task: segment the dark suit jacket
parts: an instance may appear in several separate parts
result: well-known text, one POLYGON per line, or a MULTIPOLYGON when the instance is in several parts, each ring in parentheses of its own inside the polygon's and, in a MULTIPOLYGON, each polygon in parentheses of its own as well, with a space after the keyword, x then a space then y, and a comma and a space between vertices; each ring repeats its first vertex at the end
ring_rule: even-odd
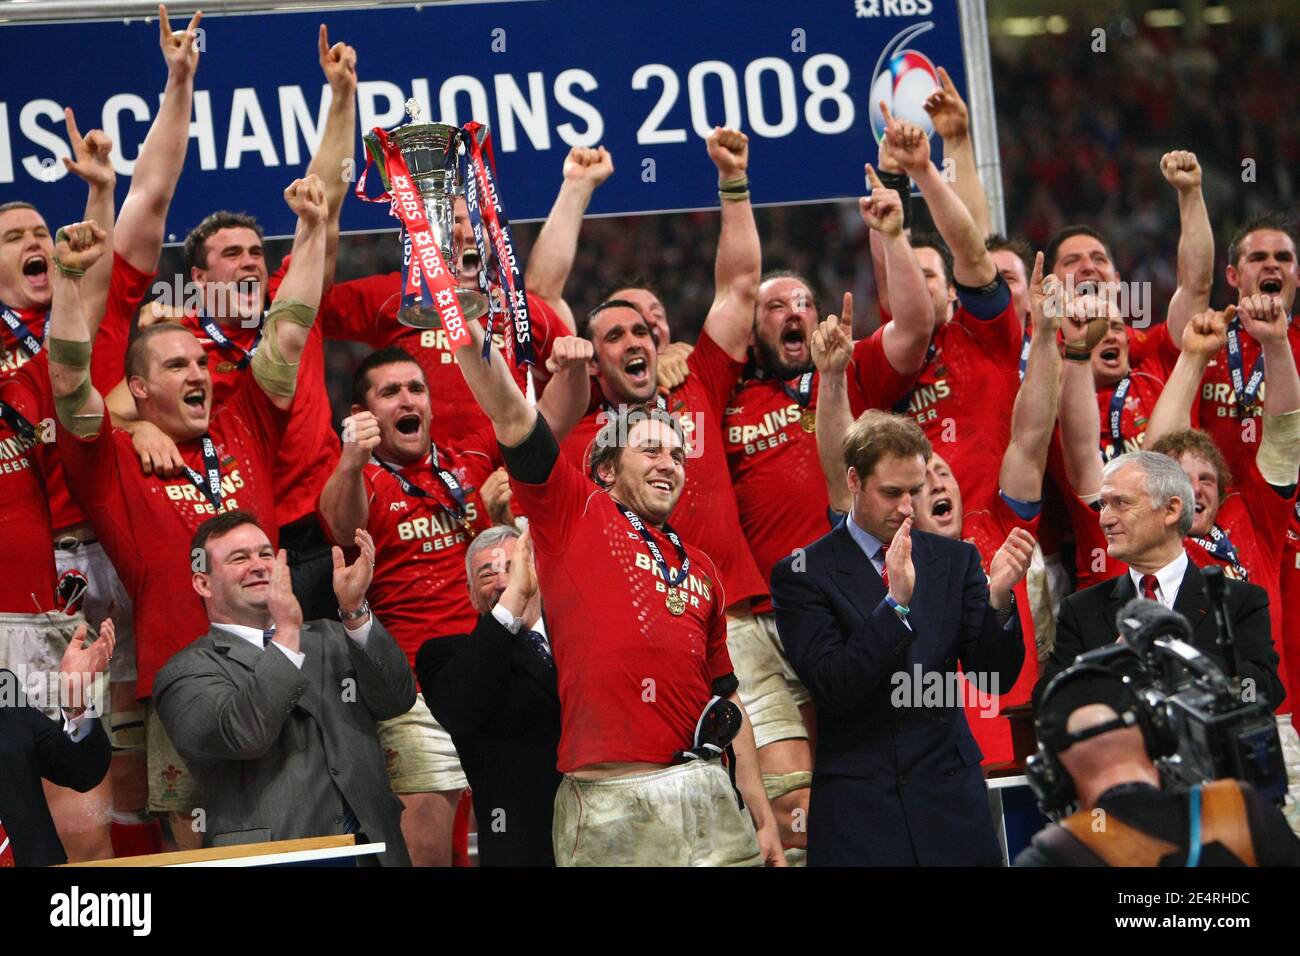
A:
POLYGON ((376 619, 363 652, 337 621, 309 621, 301 628, 300 649, 306 656, 301 671, 276 647, 262 649, 218 627, 174 655, 157 675, 153 700, 171 741, 188 764, 201 791, 206 812, 205 846, 223 846, 344 833, 344 798, 368 838, 388 845, 378 860, 385 865, 410 865, 400 826, 401 803, 389 788, 385 759, 377 738, 376 722, 404 714, 415 704, 415 682, 403 651, 376 619))
POLYGON ((436 638, 425 642, 417 654, 416 671, 428 707, 453 740, 472 791, 478 827, 479 854, 483 866, 553 866, 552 822, 555 794, 562 776, 556 768, 561 723, 556 675, 522 639, 511 634, 490 615, 484 615, 471 634, 436 638))
POLYGON ((944 699, 944 706, 894 706, 920 674, 954 675, 958 664, 1004 691, 1012 687, 1023 663, 1024 649, 1017 616, 1012 613, 1009 631, 999 624, 988 602, 987 582, 976 549, 970 544, 912 531, 916 579, 908 630, 885 602, 886 587, 844 524, 797 554, 781 561, 772 572, 772 596, 780 635, 791 664, 810 691, 817 709, 817 746, 808 822, 808 865, 999 865, 1001 858, 980 765, 982 755, 967 726, 960 700, 944 699))
MULTIPOLYGON (((1128 573, 1067 596, 1061 603, 1056 626, 1055 644, 1034 692, 1035 706, 1050 679, 1072 664, 1077 654, 1114 643, 1117 637, 1116 616, 1126 603, 1137 596, 1136 587, 1128 573)), ((1267 592, 1257 585, 1229 580, 1225 599, 1226 613, 1233 626, 1236 668, 1241 677, 1254 679, 1258 698, 1272 709, 1279 705, 1286 694, 1277 672, 1279 659, 1272 643, 1267 592)), ((1193 627, 1192 645, 1222 665, 1226 663, 1216 647, 1216 622, 1200 569, 1189 560, 1173 609, 1184 616, 1193 627)))
POLYGON ((38 709, 28 706, 17 677, 9 670, 0 670, 0 820, 8 834, 17 866, 46 866, 66 863, 66 856, 49 811, 41 782, 43 777, 57 785, 85 793, 100 783, 108 772, 112 750, 100 720, 92 718, 90 734, 75 744, 63 731, 61 722, 50 719, 38 709))

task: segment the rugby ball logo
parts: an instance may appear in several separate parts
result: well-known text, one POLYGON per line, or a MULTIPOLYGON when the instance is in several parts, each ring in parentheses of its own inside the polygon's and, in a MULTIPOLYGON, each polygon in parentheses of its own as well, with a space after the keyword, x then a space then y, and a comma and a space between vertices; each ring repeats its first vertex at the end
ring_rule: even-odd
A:
POLYGON ((913 25, 901 31, 886 44, 874 69, 870 86, 869 115, 873 135, 877 143, 884 139, 885 121, 879 105, 882 99, 896 117, 918 124, 930 136, 934 132, 932 123, 924 108, 924 102, 931 93, 940 87, 936 67, 926 55, 907 46, 917 37, 933 28, 934 24, 928 22, 913 25))

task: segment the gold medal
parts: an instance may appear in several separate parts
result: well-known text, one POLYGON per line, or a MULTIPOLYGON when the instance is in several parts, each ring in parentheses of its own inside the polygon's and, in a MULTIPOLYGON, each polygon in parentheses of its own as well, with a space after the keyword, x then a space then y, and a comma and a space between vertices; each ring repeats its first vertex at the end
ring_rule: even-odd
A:
POLYGON ((808 433, 814 433, 816 430, 816 420, 815 411, 808 409, 804 409, 800 416, 800 424, 803 430, 808 433))
POLYGON ((667 592, 666 603, 668 609, 670 613, 676 616, 680 616, 684 614, 687 606, 686 597, 680 589, 673 587, 669 587, 667 592))
POLYGON ((235 363, 227 362, 222 362, 217 365, 217 372, 223 374, 235 371, 237 367, 235 363))

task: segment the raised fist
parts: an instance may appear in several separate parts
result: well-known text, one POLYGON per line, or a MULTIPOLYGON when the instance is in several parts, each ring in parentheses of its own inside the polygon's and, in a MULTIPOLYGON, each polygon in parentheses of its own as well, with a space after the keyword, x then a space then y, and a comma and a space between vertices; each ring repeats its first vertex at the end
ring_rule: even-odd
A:
POLYGON ((1181 342, 1181 350, 1191 355, 1211 357, 1217 354, 1226 344, 1228 324, 1238 309, 1231 305, 1222 314, 1211 309, 1193 316, 1184 329, 1181 342))
POLYGON ((318 52, 320 65, 335 96, 351 96, 355 93, 357 81, 356 68, 357 55, 353 47, 341 42, 329 45, 327 26, 321 23, 318 34, 318 52))
POLYGON ((969 127, 968 109, 944 67, 940 66, 938 70, 940 88, 931 93, 924 102, 923 107, 930 118, 937 134, 945 140, 959 139, 968 135, 969 127))
POLYGON ((174 34, 170 27, 166 5, 159 5, 160 46, 170 74, 181 80, 189 79, 196 70, 201 46, 199 24, 202 15, 201 11, 197 11, 184 31, 174 34))
POLYGON ((91 267, 103 254, 107 245, 107 232, 93 221, 83 221, 62 227, 56 234, 55 241, 54 258, 57 264, 67 270, 83 272, 91 267))
POLYGON ((574 336, 564 336, 555 340, 551 353, 546 362, 546 368, 550 374, 554 375, 571 368, 580 367, 585 369, 594 358, 594 347, 591 341, 584 337, 574 336))
POLYGON ((1161 157, 1160 167, 1165 179, 1180 193, 1200 188, 1202 179, 1202 171, 1195 154, 1189 151, 1178 150, 1166 153, 1161 157))
MULTIPOLYGON (((1235 314, 1240 317, 1247 332, 1258 341, 1263 342, 1269 340, 1286 340, 1288 332, 1288 317, 1280 295, 1258 293, 1253 295, 1241 297, 1235 309, 1235 314)), ((1227 315, 1226 321, 1230 321, 1233 316, 1227 315)))
POLYGON ((342 455, 352 467, 359 468, 368 462, 375 448, 379 445, 381 433, 378 421, 370 411, 360 411, 344 419, 342 433, 342 455))
POLYGON ((898 192, 883 185, 871 164, 867 164, 865 168, 868 181, 872 188, 871 196, 859 198, 859 208, 863 219, 868 227, 892 238, 901 234, 903 226, 903 210, 901 198, 898 192))
POLYGON ((573 147, 563 163, 563 177, 566 182, 582 183, 593 189, 602 184, 614 171, 612 156, 604 146, 595 148, 573 147))
POLYGON ((736 179, 746 173, 748 161, 748 137, 740 131, 727 128, 715 127, 707 140, 708 154, 718 169, 721 181, 736 179))
POLYGON ((814 330, 810 346, 814 365, 822 376, 840 375, 845 371, 852 357, 853 345, 850 335, 853 315, 853 305, 852 294, 846 292, 843 299, 842 316, 830 315, 814 330))
POLYGON ((890 153, 904 171, 914 179, 925 170, 930 161, 930 149, 928 137, 919 125, 899 119, 891 113, 886 103, 881 101, 879 105, 886 122, 886 130, 885 135, 890 153))
POLYGON ((515 519, 510 509, 510 502, 513 494, 509 484, 509 476, 504 468, 498 468, 484 481, 478 490, 490 520, 494 524, 514 524, 515 519))
POLYGON ((79 131, 72 108, 65 108, 65 122, 74 158, 63 157, 63 162, 66 168, 91 186, 106 190, 112 190, 115 184, 115 173, 110 157, 113 144, 102 130, 93 130, 83 139, 79 131))
POLYGON ((285 190, 284 198, 291 210, 306 224, 316 226, 324 225, 328 216, 328 208, 322 182, 316 174, 311 174, 304 178, 293 181, 285 190))

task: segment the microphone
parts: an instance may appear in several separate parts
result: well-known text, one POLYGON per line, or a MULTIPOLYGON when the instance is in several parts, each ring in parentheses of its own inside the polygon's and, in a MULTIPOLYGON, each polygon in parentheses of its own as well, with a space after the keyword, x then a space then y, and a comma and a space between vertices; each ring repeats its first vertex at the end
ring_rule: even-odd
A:
POLYGON ((1216 645, 1223 661, 1223 669, 1229 678, 1237 677, 1235 658, 1233 651, 1234 636, 1230 619, 1226 612, 1226 602, 1227 579, 1221 567, 1211 565, 1201 569, 1210 603, 1214 611, 1217 628, 1216 645))
POLYGON ((1117 631, 1125 643, 1142 657, 1147 658, 1153 650, 1153 642, 1160 637, 1170 637, 1190 643, 1192 634, 1190 625, 1182 615, 1155 601, 1135 597, 1119 611, 1115 620, 1117 631))

